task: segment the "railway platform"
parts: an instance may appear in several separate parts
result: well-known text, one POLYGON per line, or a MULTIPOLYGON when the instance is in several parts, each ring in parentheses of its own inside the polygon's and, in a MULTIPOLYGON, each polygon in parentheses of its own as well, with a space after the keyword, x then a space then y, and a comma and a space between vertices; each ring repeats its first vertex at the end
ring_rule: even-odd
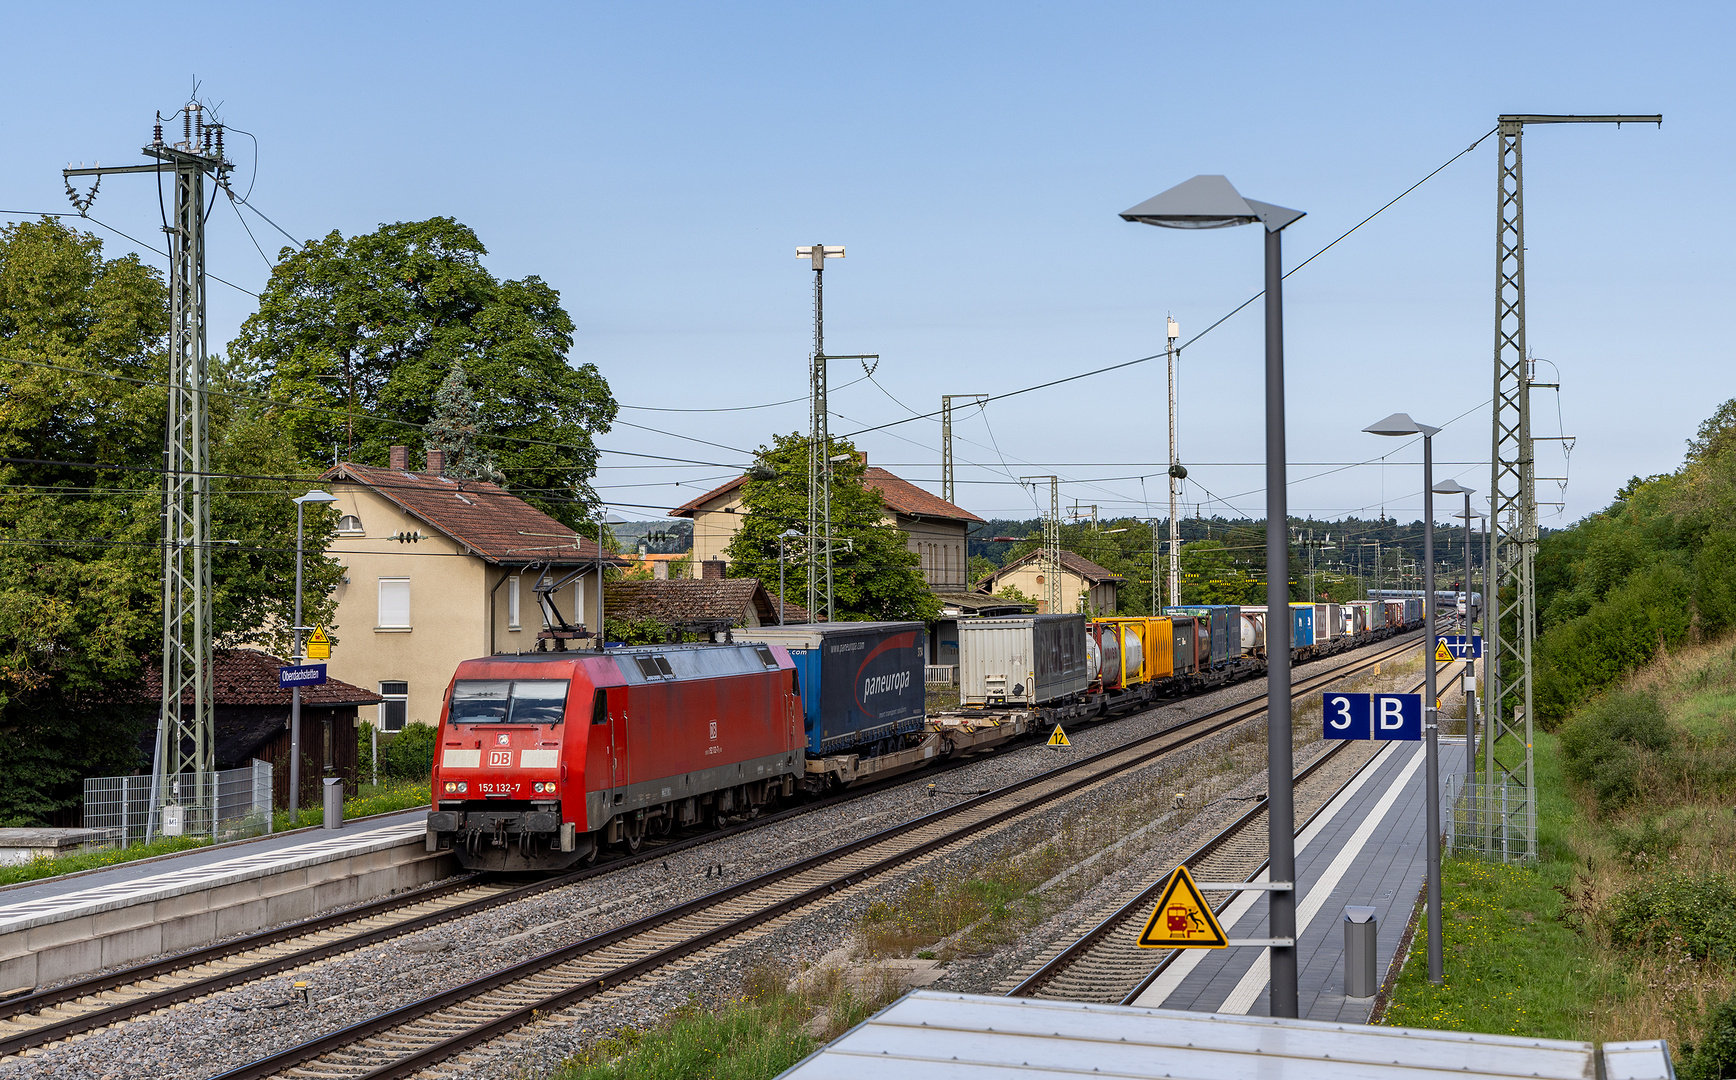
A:
POLYGON ((450 854, 425 852, 426 807, 354 821, 339 829, 299 830, 0 888, 0 992, 25 989, 170 952, 195 948, 231 935, 305 917, 439 879, 455 871, 450 854))
MULTIPOLYGON (((1425 881, 1425 757, 1423 743, 1390 743, 1297 837, 1298 886, 1297 915, 1299 1015, 1306 1020, 1362 1024, 1368 1021, 1376 998, 1347 998, 1344 993, 1344 908, 1349 905, 1374 906, 1377 923, 1377 972, 1387 974, 1425 881)), ((1235 1015, 1269 1014, 1269 949, 1241 948, 1184 951, 1130 1003, 1144 1007, 1235 1015)), ((1234 938, 1268 938, 1266 892, 1240 892, 1219 917, 1227 934, 1234 938)), ((1464 769, 1464 739, 1440 738, 1440 770, 1442 778, 1464 769)))

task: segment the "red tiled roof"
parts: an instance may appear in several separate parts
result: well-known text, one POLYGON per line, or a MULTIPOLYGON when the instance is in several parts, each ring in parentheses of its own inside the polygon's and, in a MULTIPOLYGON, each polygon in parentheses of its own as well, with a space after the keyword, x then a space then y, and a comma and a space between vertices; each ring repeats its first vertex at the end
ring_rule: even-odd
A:
MULTIPOLYGON (((279 686, 279 668, 287 665, 277 657, 252 649, 218 649, 213 651, 212 676, 213 704, 219 706, 269 705, 290 705, 292 697, 291 689, 279 686)), ((317 708, 376 704, 383 700, 379 694, 329 677, 326 684, 302 687, 302 702, 304 706, 317 708)), ((150 666, 143 672, 143 700, 160 700, 162 692, 161 668, 150 666)), ((193 705, 191 694, 183 693, 182 705, 193 705)))
MULTIPOLYGON (((777 597, 753 578, 713 578, 709 579, 641 580, 609 582, 606 586, 605 609, 608 616, 631 621, 651 620, 670 625, 694 621, 725 620, 732 624, 741 624, 750 605, 762 624, 777 622, 777 597)), ((807 611, 793 602, 786 602, 784 616, 785 622, 807 622, 807 611)))
POLYGON ((887 508, 909 516, 936 518, 980 523, 983 519, 878 467, 870 467, 865 470, 864 484, 878 492, 887 508))
POLYGON ((492 563, 556 562, 566 564, 594 561, 597 557, 597 542, 574 531, 493 483, 345 463, 333 467, 321 477, 327 481, 353 481, 366 486, 492 563))
MULTIPOLYGON (((1124 577, 1069 550, 1063 549, 1060 553, 1062 567, 1093 584, 1126 581, 1124 577)), ((981 580, 986 581, 998 578, 1009 571, 1038 559, 1042 554, 1041 549, 1036 549, 998 569, 981 580)))
MULTIPOLYGON (((971 522, 982 522, 979 517, 878 467, 868 467, 863 478, 866 487, 876 491, 887 509, 908 516, 971 522)), ((744 483, 747 478, 744 474, 669 512, 669 516, 692 516, 704 504, 729 493, 744 483)))

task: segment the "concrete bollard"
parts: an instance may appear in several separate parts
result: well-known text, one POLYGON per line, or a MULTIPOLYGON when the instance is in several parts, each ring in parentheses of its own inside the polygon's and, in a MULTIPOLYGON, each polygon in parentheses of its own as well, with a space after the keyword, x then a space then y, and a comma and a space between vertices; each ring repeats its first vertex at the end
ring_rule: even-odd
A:
POLYGON ((341 829, 343 822, 343 782, 341 778, 328 777, 323 780, 324 827, 328 829, 341 829))
POLYGON ((1344 993, 1347 998, 1371 998, 1378 991, 1377 963, 1377 922, 1374 918, 1377 908, 1369 906, 1346 906, 1344 910, 1345 963, 1344 993))

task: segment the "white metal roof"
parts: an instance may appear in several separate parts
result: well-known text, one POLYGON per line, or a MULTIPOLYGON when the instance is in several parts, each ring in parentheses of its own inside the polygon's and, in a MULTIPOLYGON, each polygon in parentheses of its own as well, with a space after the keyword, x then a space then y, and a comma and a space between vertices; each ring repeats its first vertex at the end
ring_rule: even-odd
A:
MULTIPOLYGON (((782 1075, 793 1080, 974 1080, 992 1077, 1100 1077, 1205 1080, 1319 1078, 1323 1080, 1441 1080, 1470 1077, 1534 1080, 1594 1080, 1597 1050, 1591 1043, 1479 1034, 917 991, 909 994, 782 1075)), ((1674 1076, 1663 1041, 1605 1045, 1608 1080, 1671 1080, 1674 1076)))

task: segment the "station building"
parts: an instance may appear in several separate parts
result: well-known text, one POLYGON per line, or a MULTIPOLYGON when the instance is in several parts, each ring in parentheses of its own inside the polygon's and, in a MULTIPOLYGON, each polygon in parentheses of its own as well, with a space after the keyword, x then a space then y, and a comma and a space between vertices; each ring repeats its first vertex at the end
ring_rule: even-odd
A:
POLYGON ((540 574, 573 579, 552 596, 565 618, 584 625, 597 612, 599 552, 595 538, 581 535, 493 483, 445 476, 443 454, 430 449, 424 470, 411 472, 407 447, 392 446, 386 468, 343 462, 322 476, 337 499, 338 530, 326 554, 345 568, 338 590, 329 676, 378 692, 382 703, 364 710, 362 719, 394 732, 409 723, 438 724, 445 690, 459 661, 497 652, 532 652, 544 625, 533 588, 540 574))

